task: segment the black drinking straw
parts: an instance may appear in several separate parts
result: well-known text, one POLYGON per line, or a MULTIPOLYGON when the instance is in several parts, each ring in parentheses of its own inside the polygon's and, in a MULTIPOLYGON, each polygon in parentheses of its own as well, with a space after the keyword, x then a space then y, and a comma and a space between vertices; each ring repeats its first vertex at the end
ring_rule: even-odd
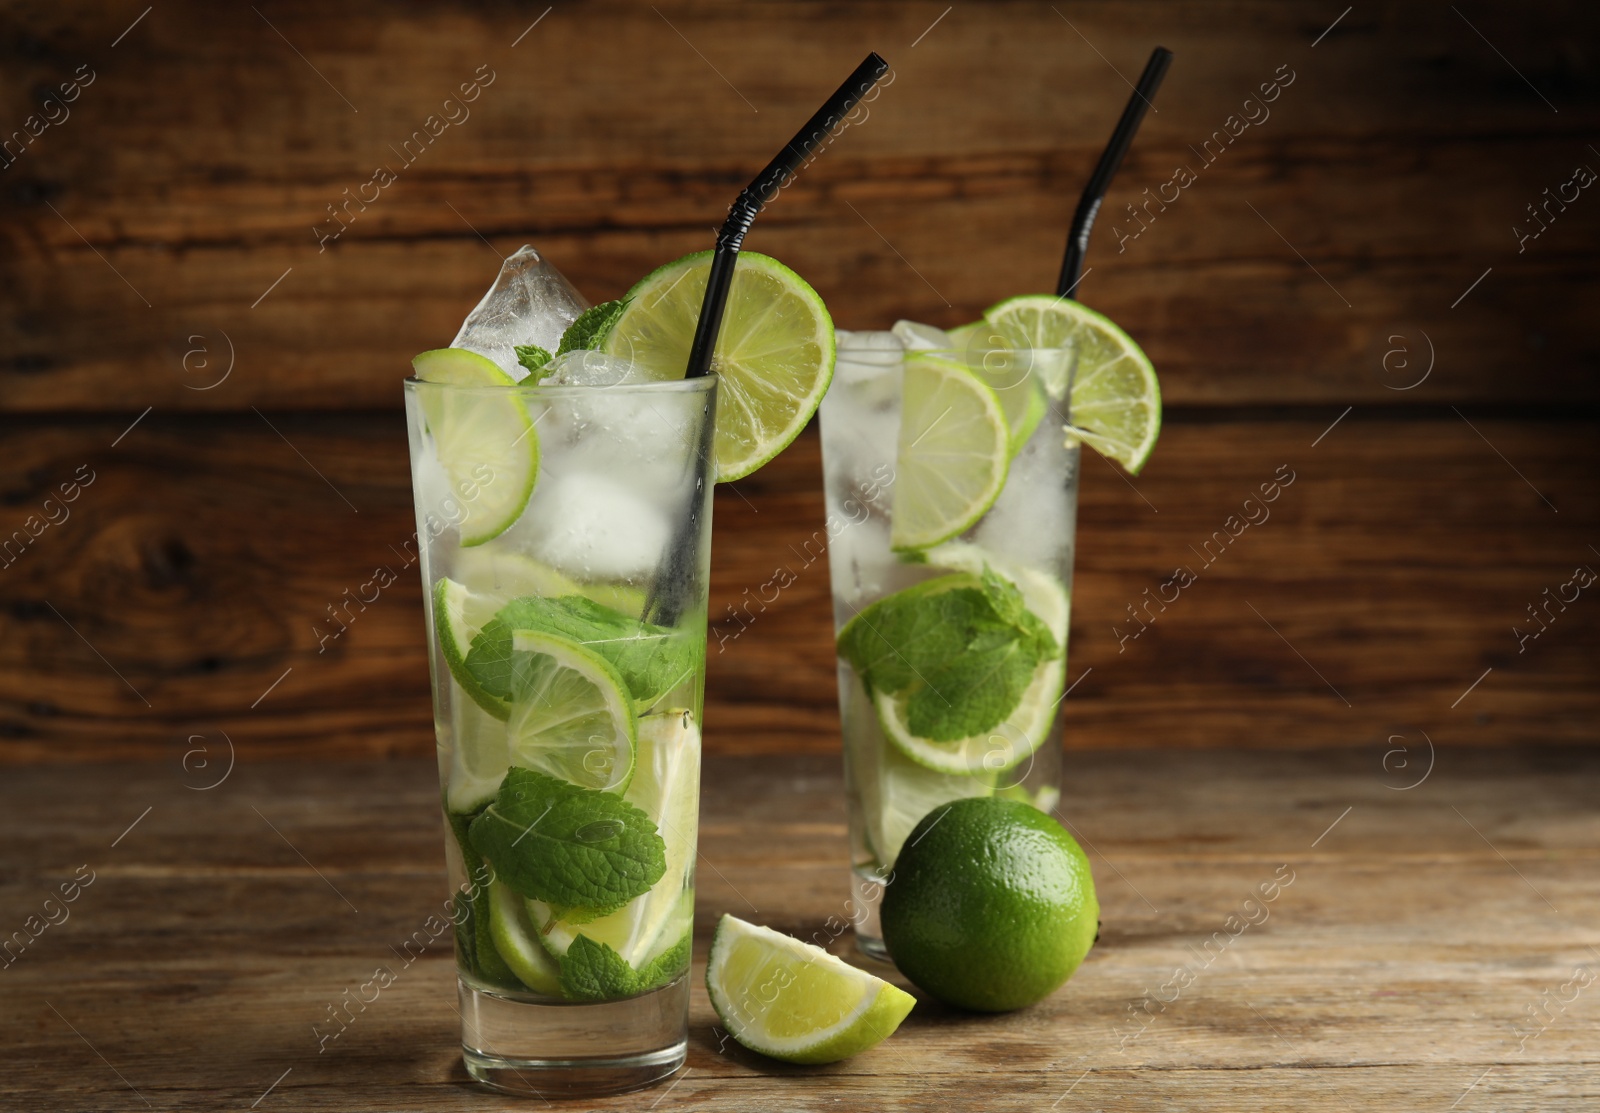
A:
POLYGON ((738 195, 718 236, 685 378, 707 375, 743 239, 761 210, 796 173, 878 80, 888 71, 888 64, 874 52, 869 55, 756 178, 738 195))
POLYGON ((1172 52, 1160 46, 1154 49, 1110 140, 1081 196, 1074 215, 1057 288, 1057 295, 1064 298, 1073 291, 1079 281, 1093 223, 1111 182, 1130 147, 1145 114, 1172 60, 1172 52))
MULTIPOLYGON (((685 375, 686 379, 708 375, 742 241, 757 215, 817 151, 820 144, 839 129, 846 116, 890 69, 878 54, 871 52, 780 152, 737 196, 718 235, 685 375)), ((692 512, 675 532, 645 601, 642 618, 670 627, 692 601, 683 590, 691 583, 698 515, 692 512)), ((712 474, 714 415, 712 406, 701 428, 696 495, 717 478, 712 474)))

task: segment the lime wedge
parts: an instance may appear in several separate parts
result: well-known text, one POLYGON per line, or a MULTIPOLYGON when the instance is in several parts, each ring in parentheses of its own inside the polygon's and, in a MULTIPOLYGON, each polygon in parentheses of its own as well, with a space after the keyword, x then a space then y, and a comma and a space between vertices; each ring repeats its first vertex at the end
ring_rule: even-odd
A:
POLYGON ((1065 672, 1064 658, 1058 657, 1039 664, 1015 711, 1003 723, 984 733, 949 742, 939 742, 913 735, 906 723, 906 694, 872 693, 881 728, 899 750, 917 764, 940 773, 970 776, 1002 773, 1022 763, 1048 739, 1062 691, 1065 672))
POLYGON ((462 584, 444 576, 435 586, 433 594, 435 632, 451 675, 473 701, 495 718, 503 720, 508 716, 508 704, 484 689, 466 665, 466 658, 472 641, 500 607, 503 600, 494 596, 471 591, 462 584))
POLYGON ((535 631, 519 630, 513 633, 512 687, 515 694, 510 706, 507 730, 511 763, 588 788, 623 793, 634 776, 637 725, 625 683, 610 663, 581 645, 535 631))
MULTIPOLYGON (((719 375, 715 450, 718 481, 731 481, 752 473, 792 442, 812 416, 831 382, 835 357, 835 336, 830 316, 818 294, 792 270, 768 256, 746 251, 740 254, 711 367, 719 375)), ((701 307, 712 251, 688 255, 651 272, 628 292, 626 308, 602 344, 601 351, 632 360, 658 380, 683 378, 701 307)))
POLYGON ((1077 362, 1070 400, 1069 433, 1137 475, 1152 451, 1161 427, 1160 388, 1151 361, 1131 338, 1108 318, 1070 299, 1040 295, 1026 295, 1002 301, 985 312, 985 319, 1018 348, 1076 348, 1077 362))
MULTIPOLYGON (((522 513, 533 491, 538 471, 539 444, 532 419, 517 393, 422 391, 420 395, 423 417, 452 494, 464 511, 460 524, 461 545, 468 547, 484 543, 506 531, 522 513)), ((467 387, 510 387, 516 383, 490 359, 466 349, 447 348, 422 352, 411 361, 417 377, 424 382, 467 387)))
POLYGON ((490 937, 496 950, 507 966, 524 985, 537 992, 560 997, 559 967, 537 939, 537 934, 520 897, 501 881, 494 881, 490 888, 490 937))
POLYGON ((748 1049, 788 1062, 808 1064, 832 1063, 866 1050, 891 1035, 916 1003, 912 995, 815 947, 778 932, 725 914, 718 923, 711 945, 706 977, 711 1002, 732 1037, 748 1049))
POLYGON ((901 414, 890 543, 897 550, 924 549, 955 536, 972 526, 994 502, 1004 485, 1009 463, 1009 427, 994 391, 964 365, 935 356, 909 353, 904 364, 901 414))
POLYGON ((641 717, 638 726, 638 767, 623 799, 644 811, 656 824, 665 844, 665 872, 655 886, 617 911, 580 924, 556 919, 549 904, 528 899, 527 911, 551 954, 563 957, 578 934, 611 947, 636 970, 641 970, 653 959, 676 944, 693 918, 691 879, 696 850, 700 756, 700 733, 691 712, 684 711, 641 717))

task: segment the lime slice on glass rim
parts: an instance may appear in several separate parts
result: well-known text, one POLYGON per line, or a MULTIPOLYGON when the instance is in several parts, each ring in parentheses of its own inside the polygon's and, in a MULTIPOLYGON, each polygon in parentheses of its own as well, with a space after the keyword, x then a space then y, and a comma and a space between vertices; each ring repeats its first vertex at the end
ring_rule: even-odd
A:
POLYGON ((510 763, 558 778, 580 787, 623 794, 633 778, 637 748, 635 715, 625 682, 609 662, 581 645, 536 631, 513 631, 512 699, 506 728, 510 763))
MULTIPOLYGON (((800 276, 773 258, 747 250, 740 253, 711 367, 719 376, 715 440, 717 481, 737 480, 757 470, 796 438, 817 408, 831 381, 836 354, 833 323, 820 297, 800 276)), ((712 253, 705 250, 668 263, 645 277, 628 292, 625 308, 601 344, 602 352, 633 361, 658 380, 683 378, 702 304, 712 253)))
MULTIPOLYGON (((1015 347, 1035 349, 1075 348, 1078 357, 1071 390, 1067 433, 1122 465, 1129 473, 1137 475, 1149 457, 1161 429, 1160 387, 1150 360, 1128 334, 1106 317, 1070 299, 1046 295, 1025 295, 1007 299, 986 310, 983 319, 1015 347)), ((1059 398, 1061 390, 1045 376, 1046 386, 1059 398)))
POLYGON ((836 1062, 870 1048, 890 1036, 916 1003, 912 995, 820 949, 770 929, 725 914, 718 923, 711 945, 705 979, 712 1004, 732 1037, 745 1047, 777 1059, 802 1065, 836 1062))
MULTIPOLYGON (((514 523, 526 506, 538 477, 539 443, 532 418, 515 391, 419 391, 423 418, 453 495, 466 509, 459 526, 462 547, 472 547, 497 537, 514 523)), ((447 348, 422 352, 411 361, 418 380, 460 387, 514 387, 515 381, 490 359, 465 349, 447 348)))
POLYGON ((996 392, 963 363, 928 354, 908 353, 904 363, 901 413, 891 525, 890 546, 899 551, 925 549, 966 531, 989 509, 1004 487, 1010 460, 1010 428, 996 392))

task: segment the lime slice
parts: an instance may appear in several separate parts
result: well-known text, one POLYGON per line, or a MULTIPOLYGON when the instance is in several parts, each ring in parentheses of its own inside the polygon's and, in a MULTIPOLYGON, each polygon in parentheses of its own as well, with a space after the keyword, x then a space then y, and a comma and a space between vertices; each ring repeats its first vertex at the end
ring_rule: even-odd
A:
POLYGON ((478 592, 495 596, 504 601, 530 595, 551 598, 567 595, 581 595, 625 614, 637 615, 642 612, 646 594, 643 588, 624 583, 586 583, 575 580, 556 568, 515 551, 506 551, 492 544, 459 551, 453 563, 453 574, 462 581, 473 585, 478 592))
POLYGON ((457 693, 451 708, 452 741, 451 764, 446 783, 446 803, 449 811, 458 815, 470 815, 494 798, 512 762, 505 723, 486 712, 479 705, 457 693))
POLYGON ((1009 461, 1009 427, 995 392, 965 366, 933 355, 908 354, 904 367, 901 414, 890 543, 897 550, 926 548, 964 532, 988 510, 1004 487, 1009 461))
POLYGON ((457 581, 444 576, 435 586, 433 594, 435 632, 451 675, 473 701, 495 718, 504 720, 510 711, 507 703, 485 690, 466 665, 466 658, 472 641, 504 602, 500 597, 473 592, 457 581))
POLYGON ((865 712, 865 723, 858 719, 855 728, 868 733, 852 737, 849 749, 855 787, 860 794, 868 844, 878 863, 891 867, 907 838, 918 822, 936 806, 957 799, 991 794, 995 789, 986 777, 936 772, 907 758, 897 746, 889 744, 867 702, 868 698, 860 678, 853 678, 852 703, 865 712))
MULTIPOLYGON (((1049 407, 1042 375, 1029 373, 1037 361, 1019 353, 987 322, 981 321, 960 327, 945 334, 953 360, 962 361, 994 390, 1004 412, 1010 432, 1009 449, 1013 458, 1032 436, 1049 407)), ((1063 367, 1062 378, 1070 369, 1063 367)), ((1046 370, 1041 363, 1038 370, 1046 370)))
POLYGON ((566 780, 581 787, 623 793, 634 776, 637 725, 625 683, 610 663, 578 644, 534 631, 520 630, 513 632, 513 698, 507 724, 510 755, 514 764, 566 780))
POLYGON ((639 968, 646 977, 646 981, 660 984, 671 979, 663 976, 669 973, 673 976, 687 970, 692 952, 694 904, 694 890, 689 888, 680 892, 678 901, 671 908, 654 941, 644 949, 639 968), (681 967, 675 972, 663 968, 667 956, 675 951, 681 954, 681 967))
POLYGON ((1005 300, 986 311, 984 317, 1019 348, 1076 348, 1077 361, 1069 408, 1069 433, 1137 475, 1147 460, 1159 435, 1161 412, 1159 385, 1151 361, 1128 335, 1106 317, 1070 299, 1040 295, 1026 295, 1005 300))
POLYGON ((967 776, 979 776, 1009 771, 1029 757, 1048 739, 1062 691, 1065 672, 1064 658, 1058 657, 1039 664, 1016 709, 1004 722, 984 733, 950 742, 937 742, 912 734, 906 722, 906 696, 876 692, 872 693, 881 728, 899 750, 916 763, 936 772, 967 776))
MULTIPOLYGON (((747 251, 740 254, 711 367, 719 375, 715 451, 718 481, 731 481, 752 473, 792 442, 812 416, 831 382, 835 357, 834 329, 822 300, 800 276, 769 256, 747 251)), ((701 308, 712 251, 688 255, 651 272, 628 292, 626 308, 602 344, 602 351, 632 360, 658 380, 682 379, 701 308)))
POLYGON ((490 936, 496 950, 509 968, 526 987, 542 994, 560 997, 559 968, 556 962, 538 941, 537 934, 520 897, 501 881, 494 881, 490 888, 490 936))
POLYGON ((892 1034, 916 1002, 910 994, 815 947, 773 930, 725 914, 718 923, 711 945, 706 980, 711 1002, 732 1037, 748 1049, 792 1063, 819 1064, 838 1061, 874 1046, 892 1034))
MULTIPOLYGON (((538 472, 539 444, 532 419, 517 393, 421 391, 420 398, 424 419, 451 492, 463 511, 459 525, 462 546, 479 545, 503 533, 519 518, 533 491, 538 472)), ((466 349, 448 348, 422 352, 411 361, 417 377, 424 382, 466 387, 508 387, 516 383, 490 359, 466 349)))
POLYGON ((564 956, 578 934, 609 946, 638 971, 678 941, 692 918, 692 868, 695 859, 699 792, 700 734, 692 713, 681 711, 641 717, 638 726, 638 767, 623 799, 644 811, 655 822, 665 844, 665 872, 654 887, 619 910, 588 922, 576 923, 556 919, 550 906, 537 900, 527 900, 527 910, 552 955, 564 956))

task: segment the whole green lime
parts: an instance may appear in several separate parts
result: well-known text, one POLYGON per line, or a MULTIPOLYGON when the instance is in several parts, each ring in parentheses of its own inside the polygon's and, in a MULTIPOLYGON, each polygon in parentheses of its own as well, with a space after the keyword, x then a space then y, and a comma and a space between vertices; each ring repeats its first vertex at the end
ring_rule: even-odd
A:
POLYGON ((1088 859, 1071 835, 1053 818, 1022 802, 996 797, 974 797, 939 806, 922 819, 907 838, 882 901, 881 922, 885 944, 899 969, 917 986, 946 1003, 977 1011, 1002 1012, 1030 1005, 1058 989, 1080 965, 1096 939, 1099 909, 1088 859))

